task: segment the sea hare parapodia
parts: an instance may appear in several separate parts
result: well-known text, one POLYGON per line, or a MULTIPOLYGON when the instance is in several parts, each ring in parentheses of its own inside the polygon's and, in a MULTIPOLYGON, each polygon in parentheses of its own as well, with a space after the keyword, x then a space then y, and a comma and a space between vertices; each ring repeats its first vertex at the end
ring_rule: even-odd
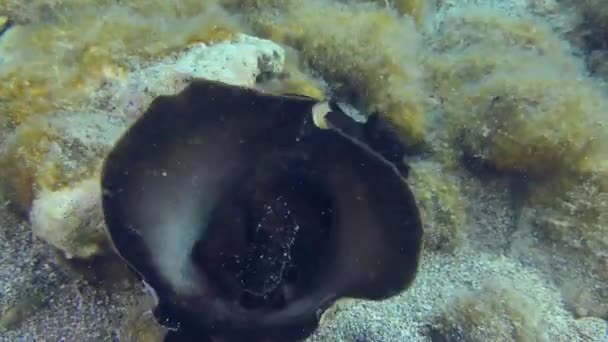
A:
POLYGON ((157 298, 156 317, 174 330, 167 335, 166 340, 229 341, 289 341, 302 339, 313 333, 319 323, 320 315, 338 299, 345 297, 379 300, 392 296, 408 287, 415 277, 421 246, 422 227, 413 196, 396 166, 359 139, 368 135, 355 136, 346 128, 332 127, 343 114, 337 106, 300 96, 266 94, 255 90, 206 80, 195 80, 178 95, 158 97, 143 115, 130 127, 106 158, 102 174, 103 206, 108 233, 116 250, 143 279, 157 298), (319 110, 326 110, 329 129, 318 128, 314 122, 319 110))

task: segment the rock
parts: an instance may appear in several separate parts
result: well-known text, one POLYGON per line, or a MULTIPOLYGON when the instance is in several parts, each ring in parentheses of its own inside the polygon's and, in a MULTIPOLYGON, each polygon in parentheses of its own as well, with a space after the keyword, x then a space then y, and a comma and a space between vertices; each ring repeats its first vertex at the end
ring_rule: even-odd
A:
POLYGON ((469 227, 466 210, 467 201, 461 192, 459 179, 453 176, 443 169, 439 163, 424 161, 418 161, 411 164, 411 175, 409 180, 421 211, 425 228, 424 242, 425 250, 430 251, 451 253, 462 247, 466 243, 469 227))
POLYGON ((515 288, 507 278, 499 281, 489 281, 480 290, 467 292, 456 298, 446 306, 433 324, 431 330, 432 341, 513 341, 543 341, 548 340, 545 330, 545 324, 542 313, 534 298, 529 297, 527 293, 515 288))
POLYGON ((144 111, 154 98, 160 95, 170 95, 178 93, 194 78, 200 78, 221 81, 229 84, 253 87, 256 83, 257 78, 263 75, 279 74, 283 69, 285 58, 285 53, 282 47, 271 41, 244 35, 238 35, 234 40, 208 45, 201 43, 195 45, 186 51, 175 57, 165 59, 134 72, 125 83, 117 89, 111 89, 103 95, 107 98, 99 100, 102 104, 106 104, 104 108, 119 116, 136 117, 144 111))
POLYGON ((101 205, 101 187, 97 178, 92 178, 83 181, 73 186, 56 191, 44 190, 38 193, 33 203, 30 215, 33 233, 64 252, 68 258, 73 257, 87 258, 100 253, 107 245, 104 230, 104 223, 101 205))
POLYGON ((58 112, 51 115, 40 115, 30 118, 9 135, 0 147, 0 188, 5 199, 9 201, 12 207, 27 218, 33 200, 37 197, 37 192, 44 190, 54 191, 62 189, 94 175, 105 153, 119 137, 125 127, 122 123, 110 121, 104 113, 82 112, 58 112))

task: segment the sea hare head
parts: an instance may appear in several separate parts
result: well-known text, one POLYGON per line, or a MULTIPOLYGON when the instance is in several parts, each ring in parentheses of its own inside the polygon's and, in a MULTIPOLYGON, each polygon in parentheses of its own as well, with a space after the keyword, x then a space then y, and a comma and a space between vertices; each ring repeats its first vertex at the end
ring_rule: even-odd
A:
POLYGON ((178 95, 158 97, 146 112, 125 134, 107 157, 102 175, 103 205, 108 233, 116 250, 152 289, 158 300, 156 312, 160 320, 178 330, 180 336, 205 336, 220 341, 287 341, 305 338, 316 329, 321 314, 340 297, 383 299, 398 293, 412 282, 417 268, 422 232, 418 211, 411 193, 394 165, 355 138, 335 129, 321 129, 314 124, 313 113, 330 107, 306 97, 267 95, 254 90, 198 79, 178 95))

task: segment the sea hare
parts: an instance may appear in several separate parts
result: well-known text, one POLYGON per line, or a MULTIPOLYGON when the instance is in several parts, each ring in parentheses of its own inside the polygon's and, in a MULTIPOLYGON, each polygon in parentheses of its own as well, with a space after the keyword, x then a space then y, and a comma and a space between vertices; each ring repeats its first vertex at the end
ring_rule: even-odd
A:
POLYGON ((155 317, 170 329, 166 341, 297 341, 311 335, 317 327, 322 313, 338 299, 344 297, 380 300, 394 295, 407 288, 415 278, 421 246, 422 226, 414 198, 402 176, 408 168, 400 167, 393 139, 379 139, 377 121, 372 131, 362 123, 350 122, 335 103, 320 102, 304 96, 267 94, 256 90, 196 79, 178 95, 157 97, 148 109, 127 131, 107 156, 102 173, 103 208, 109 236, 115 249, 148 286, 156 300, 155 317))

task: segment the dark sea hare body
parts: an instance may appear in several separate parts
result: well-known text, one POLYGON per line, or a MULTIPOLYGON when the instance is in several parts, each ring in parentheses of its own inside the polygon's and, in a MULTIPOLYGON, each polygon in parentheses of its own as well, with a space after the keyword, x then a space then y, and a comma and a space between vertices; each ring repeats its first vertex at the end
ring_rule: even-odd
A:
POLYGON ((148 110, 125 134, 107 157, 102 174, 103 204, 108 233, 116 250, 152 289, 158 300, 155 312, 158 320, 171 328, 166 341, 298 341, 313 333, 323 312, 339 298, 350 297, 378 300, 392 296, 408 287, 415 275, 421 246, 422 227, 414 198, 399 172, 407 173, 405 166, 395 167, 399 157, 393 148, 384 148, 389 154, 375 153, 364 129, 356 133, 350 128, 321 129, 313 122, 313 112, 328 108, 327 119, 345 117, 334 108, 305 97, 269 95, 254 90, 198 79, 176 96, 158 97, 148 110))

